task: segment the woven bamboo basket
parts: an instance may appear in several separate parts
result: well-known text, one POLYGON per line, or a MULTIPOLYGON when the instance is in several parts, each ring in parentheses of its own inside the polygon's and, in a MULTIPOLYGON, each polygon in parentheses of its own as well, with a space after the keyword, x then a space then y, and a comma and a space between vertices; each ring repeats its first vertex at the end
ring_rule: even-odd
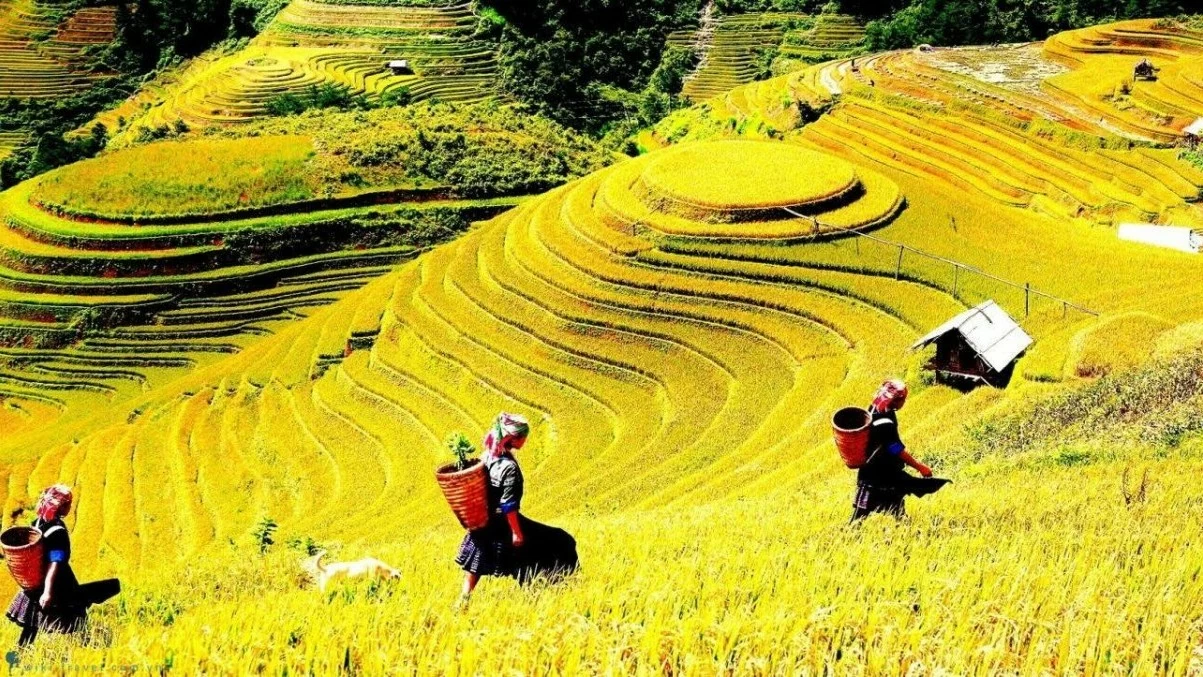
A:
POLYGON ((436 479, 449 505, 463 527, 471 532, 485 527, 489 520, 488 497, 488 477, 483 463, 474 459, 466 470, 457 470, 455 464, 445 465, 436 471, 436 479))
POLYGON ((833 417, 832 422, 834 441, 842 459, 848 467, 854 469, 862 467, 866 462, 866 457, 870 434, 869 430, 871 418, 866 410, 854 407, 846 407, 836 412, 833 417))
POLYGON ((33 590, 42 586, 44 574, 43 566, 44 546, 41 532, 34 527, 14 526, 0 534, 0 546, 3 550, 8 568, 15 581, 25 590, 33 590))

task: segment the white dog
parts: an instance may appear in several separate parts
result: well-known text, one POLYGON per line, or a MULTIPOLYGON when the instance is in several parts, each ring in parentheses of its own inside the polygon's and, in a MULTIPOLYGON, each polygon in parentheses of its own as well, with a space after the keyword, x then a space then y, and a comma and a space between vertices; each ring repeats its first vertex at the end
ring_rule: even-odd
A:
POLYGON ((327 552, 323 550, 305 562, 303 566, 313 577, 320 591, 324 594, 331 581, 338 579, 351 580, 363 578, 373 579, 380 578, 395 579, 400 578, 400 572, 380 560, 373 558, 365 558, 355 561, 331 563, 326 565, 321 562, 327 552))

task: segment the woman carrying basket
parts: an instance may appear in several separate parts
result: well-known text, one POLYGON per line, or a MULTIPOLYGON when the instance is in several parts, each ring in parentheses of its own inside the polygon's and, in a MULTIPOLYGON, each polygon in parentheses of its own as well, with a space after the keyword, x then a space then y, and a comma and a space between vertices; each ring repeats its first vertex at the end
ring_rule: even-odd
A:
POLYGON ((79 585, 69 562, 71 552, 69 535, 62 519, 70 513, 73 499, 72 491, 64 485, 56 485, 44 490, 36 506, 36 517, 32 526, 41 531, 44 546, 43 565, 45 572, 43 584, 38 589, 18 591, 7 612, 8 618, 22 628, 18 642, 21 647, 32 643, 41 629, 51 632, 72 633, 80 629, 86 616, 86 606, 77 603, 76 596, 79 585))
POLYGON ((919 496, 934 492, 949 481, 944 479, 934 479, 930 468, 917 460, 908 452, 900 437, 896 412, 904 406, 909 392, 904 382, 891 379, 882 384, 870 408, 870 433, 867 462, 859 469, 852 521, 855 522, 876 511, 900 517, 905 515, 904 497, 909 494, 919 496), (916 478, 904 471, 906 465, 919 472, 923 479, 916 478))
POLYGON ((17 645, 25 646, 32 643, 40 630, 55 633, 76 633, 82 629, 89 605, 101 602, 117 594, 121 588, 115 578, 80 586, 70 564, 71 552, 70 538, 63 520, 71 511, 74 495, 69 487, 59 484, 44 490, 36 506, 36 518, 31 525, 42 533, 44 582, 38 589, 18 591, 7 612, 8 618, 22 628, 17 645))
POLYGON ((525 445, 529 432, 529 424, 524 417, 515 414, 501 413, 483 442, 483 461, 489 477, 488 499, 490 518, 486 528, 466 533, 455 562, 466 572, 460 604, 466 604, 481 576, 511 576, 526 584, 536 574, 560 574, 573 572, 578 566, 575 540, 562 530, 535 522, 522 515, 520 509, 524 491, 524 477, 513 453, 525 445))

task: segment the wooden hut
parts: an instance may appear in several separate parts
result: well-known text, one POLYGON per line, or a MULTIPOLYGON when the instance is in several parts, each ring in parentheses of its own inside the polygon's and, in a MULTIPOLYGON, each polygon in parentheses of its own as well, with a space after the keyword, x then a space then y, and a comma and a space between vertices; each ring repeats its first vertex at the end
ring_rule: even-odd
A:
POLYGON ((389 70, 391 70, 394 75, 402 75, 414 73, 407 59, 397 59, 395 60, 390 60, 386 65, 389 70))
POLYGON ((1157 70, 1149 59, 1143 59, 1134 66, 1134 80, 1157 80, 1157 70))
POLYGON ((1203 117, 1197 119, 1183 129, 1184 142, 1187 147, 1193 149, 1197 148, 1202 137, 1203 139, 1203 117))
POLYGON ((928 363, 927 368, 936 372, 938 379, 952 384, 974 386, 984 384, 1003 388, 1009 383, 1016 362, 1033 342, 1032 338, 1004 311, 994 301, 986 301, 978 306, 961 313, 925 336, 913 345, 912 350, 936 344, 936 356, 928 363))

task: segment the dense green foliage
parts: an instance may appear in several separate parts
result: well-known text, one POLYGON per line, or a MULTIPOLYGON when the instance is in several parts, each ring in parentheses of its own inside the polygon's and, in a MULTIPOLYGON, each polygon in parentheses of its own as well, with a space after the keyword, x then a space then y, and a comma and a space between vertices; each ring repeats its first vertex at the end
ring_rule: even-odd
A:
POLYGON ((868 24, 867 33, 870 49, 877 50, 903 48, 922 43, 949 45, 1040 40, 1055 32, 1125 18, 1170 16, 1182 13, 1195 5, 1187 0, 922 0, 878 2, 870 0, 843 0, 844 11, 883 17, 868 24))
POLYGON ((486 28, 500 33, 503 84, 507 91, 548 116, 582 130, 599 131, 618 118, 629 118, 638 107, 637 99, 614 97, 612 87, 632 93, 643 91, 664 57, 666 38, 671 29, 696 24, 701 0, 541 0, 522 2, 515 0, 489 0, 501 23, 488 23, 486 28))
POLYGON ((421 103, 414 106, 355 112, 317 110, 232 129, 214 129, 201 138, 158 142, 115 151, 44 176, 33 196, 34 202, 62 212, 113 219, 195 216, 305 203, 309 209, 341 207, 363 194, 402 191, 412 199, 478 198, 539 193, 605 166, 610 157, 595 143, 539 116, 516 114, 512 107, 421 103))
POLYGON ((134 88, 133 82, 124 78, 114 78, 99 83, 80 93, 52 100, 22 100, 0 97, 0 131, 27 131, 31 140, 17 149, 0 163, 0 188, 4 188, 54 168, 93 155, 104 147, 109 130, 98 124, 89 136, 71 139, 63 137, 65 133, 84 124, 94 116, 96 112, 130 94, 134 88))
POLYGON ((113 50, 124 71, 148 72, 178 56, 195 56, 222 40, 252 37, 265 27, 275 15, 287 5, 287 0, 195 0, 191 2, 175 2, 171 0, 137 0, 133 5, 117 4, 117 37, 113 50))
POLYGON ((289 4, 290 0, 233 0, 230 7, 230 30, 234 36, 249 36, 254 35, 263 30, 277 13, 289 4))
POLYGON ((336 109, 342 111, 363 110, 409 104, 412 98, 407 87, 395 88, 374 99, 352 91, 345 87, 329 83, 319 85, 313 85, 300 93, 287 92, 279 95, 268 101, 266 110, 272 115, 279 116, 294 115, 313 109, 336 109))
POLYGON ((465 105, 425 103, 405 107, 350 113, 312 112, 296 117, 266 121, 248 130, 231 130, 225 133, 236 137, 248 134, 292 134, 313 137, 323 151, 315 171, 324 172, 333 182, 353 187, 396 185, 401 174, 407 181, 423 185, 442 184, 467 197, 539 193, 606 165, 609 157, 596 144, 550 120, 494 104, 465 105))

